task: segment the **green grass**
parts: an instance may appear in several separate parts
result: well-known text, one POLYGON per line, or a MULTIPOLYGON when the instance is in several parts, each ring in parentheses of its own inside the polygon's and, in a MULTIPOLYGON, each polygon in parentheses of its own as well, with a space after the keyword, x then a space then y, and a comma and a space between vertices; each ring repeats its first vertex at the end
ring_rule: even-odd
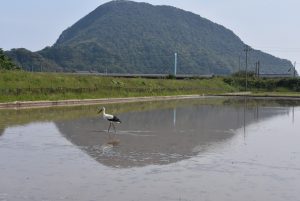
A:
POLYGON ((123 97, 155 96, 174 95, 203 94, 217 94, 236 91, 236 88, 224 82, 223 78, 201 79, 176 80, 174 79, 157 79, 135 78, 119 78, 92 76, 49 73, 33 73, 18 71, 0 71, 0 102, 21 101, 50 100, 84 99, 104 98, 123 97))
MULTIPOLYGON (((25 101, 51 100, 86 99, 109 98, 129 97, 152 96, 179 95, 199 94, 212 95, 243 91, 245 87, 245 79, 242 77, 216 77, 209 79, 188 79, 184 80, 166 79, 127 78, 123 78, 107 77, 52 73, 32 73, 20 71, 0 71, 0 102, 25 101)), ((270 79, 249 77, 248 88, 254 95, 265 96, 299 96, 300 86, 300 80, 296 78, 282 78, 270 79)))

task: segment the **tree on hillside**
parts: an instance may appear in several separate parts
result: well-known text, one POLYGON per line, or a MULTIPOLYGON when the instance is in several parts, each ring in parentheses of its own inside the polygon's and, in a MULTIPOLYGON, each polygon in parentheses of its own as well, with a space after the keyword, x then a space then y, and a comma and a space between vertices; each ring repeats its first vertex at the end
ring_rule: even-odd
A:
POLYGON ((5 55, 3 50, 0 47, 0 70, 2 69, 9 70, 13 70, 20 69, 19 67, 14 64, 10 58, 5 55))

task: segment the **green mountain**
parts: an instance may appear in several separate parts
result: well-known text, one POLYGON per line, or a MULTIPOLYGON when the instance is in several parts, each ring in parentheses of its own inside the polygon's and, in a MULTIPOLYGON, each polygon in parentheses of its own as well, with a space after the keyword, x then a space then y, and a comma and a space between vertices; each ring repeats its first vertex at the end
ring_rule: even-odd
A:
MULTIPOLYGON (((100 72, 119 73, 172 73, 174 64, 174 53, 178 52, 178 73, 191 74, 229 74, 239 69, 239 55, 242 55, 241 63, 244 70, 245 64, 243 48, 245 44, 230 30, 190 12, 168 6, 154 6, 150 4, 117 0, 102 5, 64 31, 54 45, 37 52, 32 52, 22 49, 14 49, 6 53, 25 69, 33 69, 37 71, 41 68, 50 71, 58 71, 91 70, 100 72)), ((254 70, 254 63, 259 59, 261 64, 261 71, 265 73, 287 73, 292 65, 288 60, 283 60, 257 50, 249 52, 249 68, 254 70)))

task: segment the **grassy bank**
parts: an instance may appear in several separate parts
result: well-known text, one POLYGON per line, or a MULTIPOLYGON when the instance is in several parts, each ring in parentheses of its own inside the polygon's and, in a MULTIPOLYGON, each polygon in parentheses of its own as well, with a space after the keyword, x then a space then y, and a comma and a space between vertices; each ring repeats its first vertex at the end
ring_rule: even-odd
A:
POLYGON ((92 76, 63 74, 45 73, 32 73, 17 71, 0 71, 0 102, 21 101, 50 100, 83 99, 125 97, 152 96, 178 95, 199 94, 217 94, 237 91, 235 86, 231 86, 223 81, 223 78, 201 79, 178 80, 170 79, 156 79, 134 78, 119 78, 92 76))
MULTIPOLYGON (((299 96, 300 94, 300 79, 296 77, 297 78, 261 78, 254 76, 254 74, 249 73, 247 90, 252 92, 252 94, 262 96, 299 96)), ((243 75, 235 75, 237 74, 233 75, 234 76, 224 78, 224 82, 228 84, 239 91, 244 91, 245 89, 245 76, 243 75)))
MULTIPOLYGON (((83 99, 112 98, 152 96, 184 95, 195 94, 200 94, 211 95, 235 92, 240 92, 245 90, 245 79, 244 75, 227 77, 223 78, 219 77, 215 77, 210 79, 188 79, 184 80, 166 79, 127 78, 120 78, 68 74, 46 73, 33 73, 18 71, 0 71, 0 102, 23 101, 54 100, 83 99)), ((259 78, 250 75, 248 82, 248 91, 255 95, 264 96, 300 96, 300 79, 296 78, 278 78, 272 79, 268 78, 259 78)))

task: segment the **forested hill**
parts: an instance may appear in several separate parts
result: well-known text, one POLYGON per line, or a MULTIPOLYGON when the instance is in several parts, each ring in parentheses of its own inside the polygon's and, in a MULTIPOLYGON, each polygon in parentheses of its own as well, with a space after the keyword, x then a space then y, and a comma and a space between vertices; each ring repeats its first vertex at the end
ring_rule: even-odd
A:
MULTIPOLYGON (((174 53, 178 52, 178 73, 192 74, 228 74, 237 71, 239 67, 239 55, 242 55, 241 59, 242 69, 245 65, 243 48, 245 44, 230 30, 190 12, 168 6, 154 6, 150 4, 119 0, 110 2, 102 5, 67 29, 62 33, 54 45, 33 53, 23 49, 15 49, 6 53, 26 69, 38 69, 42 68, 49 71, 58 70, 70 71, 75 70, 92 70, 100 72, 137 73, 172 73, 174 64, 174 53)), ((262 72, 273 73, 287 73, 292 64, 288 61, 280 59, 260 51, 253 50, 249 54, 250 68, 254 68, 254 63, 260 59, 262 72)))

